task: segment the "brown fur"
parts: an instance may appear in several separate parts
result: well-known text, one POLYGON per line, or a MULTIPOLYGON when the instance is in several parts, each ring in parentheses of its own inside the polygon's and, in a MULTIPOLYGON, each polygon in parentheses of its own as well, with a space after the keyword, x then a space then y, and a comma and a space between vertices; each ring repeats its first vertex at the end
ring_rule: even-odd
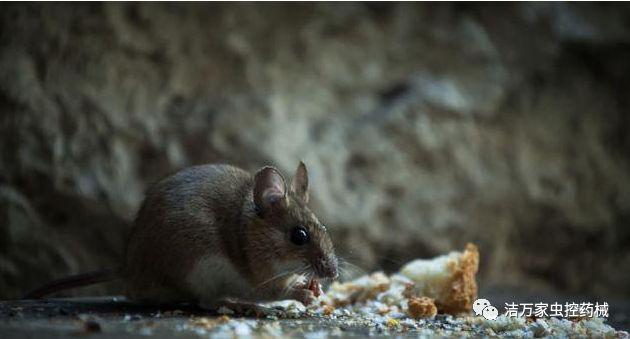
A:
MULTIPOLYGON (((163 180, 150 190, 138 214, 128 245, 124 273, 128 286, 128 295, 134 299, 155 302, 196 301, 198 296, 191 292, 185 278, 201 258, 208 255, 228 258, 241 276, 253 286, 258 286, 273 277, 274 272, 270 267, 296 259, 311 267, 313 275, 323 277, 336 277, 337 262, 331 241, 325 229, 306 205, 308 198, 308 183, 305 165, 300 163, 290 190, 277 170, 267 167, 260 170, 255 177, 240 169, 227 165, 205 165, 188 168, 163 180), (290 230, 297 225, 303 226, 310 232, 311 242, 302 246, 293 245, 289 239, 290 230)), ((271 298, 278 298, 283 286, 275 282, 261 291, 261 295, 271 298)))

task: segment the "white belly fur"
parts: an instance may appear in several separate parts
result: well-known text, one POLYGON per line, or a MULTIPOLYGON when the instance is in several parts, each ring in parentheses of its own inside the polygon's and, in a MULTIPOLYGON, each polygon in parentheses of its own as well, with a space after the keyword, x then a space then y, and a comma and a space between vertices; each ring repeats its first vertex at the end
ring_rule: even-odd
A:
POLYGON ((225 297, 240 298, 246 298, 251 297, 252 287, 238 272, 229 259, 219 256, 208 256, 199 260, 195 266, 190 272, 187 277, 187 282, 191 290, 199 298, 201 306, 212 307, 216 302, 225 297))

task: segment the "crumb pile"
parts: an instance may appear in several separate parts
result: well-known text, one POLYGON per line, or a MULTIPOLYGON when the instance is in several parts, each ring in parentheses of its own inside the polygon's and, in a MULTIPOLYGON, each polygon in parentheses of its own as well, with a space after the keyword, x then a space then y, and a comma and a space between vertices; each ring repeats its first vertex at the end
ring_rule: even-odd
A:
POLYGON ((380 272, 345 283, 333 283, 327 293, 321 297, 321 304, 337 308, 356 304, 376 306, 378 314, 397 313, 403 313, 414 318, 434 317, 437 313, 451 314, 468 313, 472 309, 472 305, 477 296, 477 288, 475 276, 478 270, 479 260, 479 253, 475 245, 469 243, 463 252, 454 252, 429 260, 416 260, 404 265, 400 272, 388 277, 380 272))
MULTIPOLYGON (((399 333, 408 333, 416 335, 445 336, 524 336, 531 337, 554 336, 622 337, 627 336, 627 332, 617 331, 597 318, 574 321, 554 318, 544 319, 530 319, 501 316, 494 320, 487 320, 482 317, 471 315, 472 304, 477 297, 476 275, 479 263, 479 253, 475 245, 468 244, 463 252, 454 252, 429 260, 416 260, 407 264, 397 273, 390 276, 378 272, 344 283, 333 283, 325 294, 321 296, 318 304, 305 307, 299 302, 289 300, 265 304, 272 312, 266 315, 267 322, 258 322, 224 317, 214 326, 217 330, 240 334, 252 332, 275 336, 285 334, 278 322, 278 318, 287 318, 299 322, 303 319, 318 319, 318 324, 328 324, 322 327, 323 334, 335 336, 354 329, 368 330, 366 334, 385 335, 399 333)), ((201 331, 209 330, 206 325, 201 331)))

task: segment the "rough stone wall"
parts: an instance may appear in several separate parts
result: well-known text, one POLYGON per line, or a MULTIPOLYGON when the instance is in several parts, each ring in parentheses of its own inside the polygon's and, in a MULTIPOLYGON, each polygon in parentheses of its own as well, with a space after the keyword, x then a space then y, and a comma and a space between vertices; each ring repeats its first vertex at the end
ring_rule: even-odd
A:
POLYGON ((306 161, 311 175, 313 207, 330 229, 343 257, 366 270, 377 268, 394 269, 410 258, 435 255, 472 241, 481 246, 481 286, 516 284, 581 293, 629 296, 630 218, 630 6, 623 4, 522 4, 478 5, 450 4, 301 4, 297 5, 123 4, 0 4, 0 297, 14 297, 50 278, 116 264, 123 254, 125 236, 146 188, 161 177, 185 166, 209 162, 229 162, 251 170, 270 163, 291 174, 300 159, 306 161))

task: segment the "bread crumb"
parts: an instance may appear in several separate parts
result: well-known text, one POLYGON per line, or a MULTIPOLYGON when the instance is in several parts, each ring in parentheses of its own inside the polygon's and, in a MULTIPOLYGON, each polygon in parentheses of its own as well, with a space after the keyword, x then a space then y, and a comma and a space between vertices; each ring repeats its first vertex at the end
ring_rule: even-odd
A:
POLYGON ((378 308, 377 312, 381 315, 384 315, 390 312, 390 307, 388 306, 385 306, 378 308))
POLYGON ((342 307, 348 305, 375 299, 377 295, 388 290, 390 286, 390 278, 382 272, 377 272, 367 276, 365 276, 353 281, 343 283, 333 282, 327 294, 330 299, 333 306, 338 307, 342 307))
POLYGON ((475 276, 478 270, 479 262, 479 253, 477 247, 469 242, 463 252, 454 252, 428 260, 415 260, 401 268, 401 274, 414 281, 414 285, 408 288, 405 293, 407 297, 420 296, 425 296, 433 299, 439 312, 451 314, 467 313, 471 311, 473 302, 477 297, 477 286, 475 276))
POLYGON ((191 319, 192 324, 196 327, 200 327, 208 330, 214 328, 215 324, 215 323, 208 318, 204 317, 201 318, 191 319))
POLYGON ((389 318, 386 323, 387 326, 390 327, 398 327, 400 324, 401 323, 397 320, 392 318, 389 318))
POLYGON ((433 299, 426 297, 412 297, 408 299, 408 314, 412 317, 416 319, 426 318, 430 318, 434 317, 437 313, 437 308, 435 304, 433 299))

